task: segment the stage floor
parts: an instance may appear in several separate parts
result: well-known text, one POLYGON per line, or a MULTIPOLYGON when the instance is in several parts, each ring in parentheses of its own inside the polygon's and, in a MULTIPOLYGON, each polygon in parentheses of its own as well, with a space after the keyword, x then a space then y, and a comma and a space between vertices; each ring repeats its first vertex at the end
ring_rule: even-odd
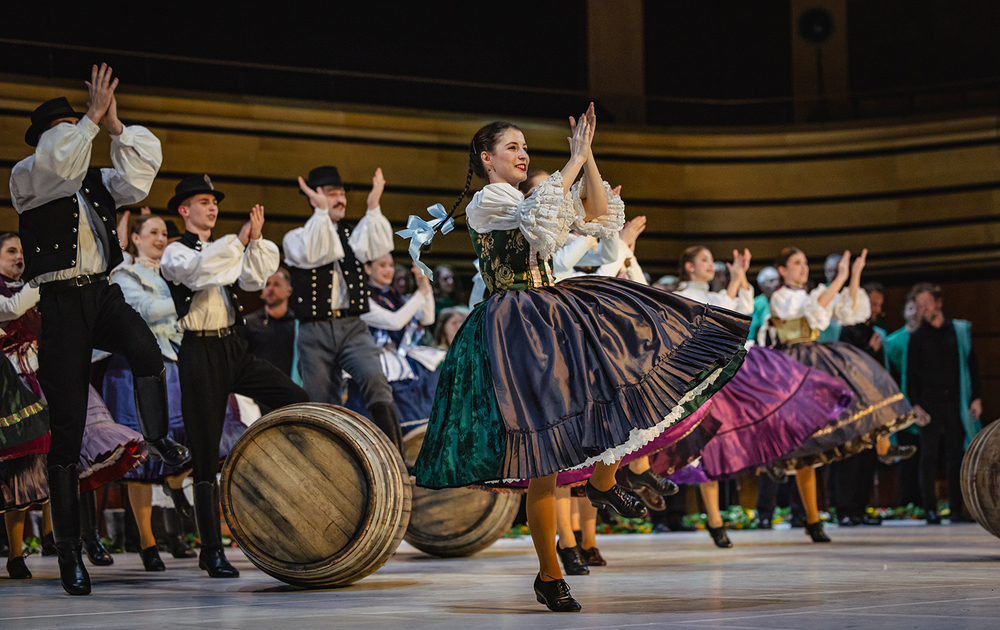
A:
POLYGON ((598 544, 610 566, 568 580, 584 611, 574 614, 552 614, 535 602, 531 587, 536 567, 529 539, 503 540, 473 558, 444 560, 427 556, 404 544, 384 568, 349 588, 310 592, 288 586, 256 570, 237 550, 228 554, 244 575, 237 580, 213 580, 197 569, 197 561, 165 558, 166 573, 144 573, 137 554, 118 554, 114 567, 90 567, 95 593, 90 597, 66 597, 58 584, 56 559, 33 556, 27 561, 36 578, 26 581, 0 580, 0 628, 211 628, 304 630, 314 628, 487 629, 640 628, 753 630, 858 628, 924 630, 1000 627, 1000 541, 975 524, 930 526, 917 522, 829 530, 833 544, 812 544, 801 530, 731 532, 734 550, 715 549, 706 532, 602 536, 598 544))

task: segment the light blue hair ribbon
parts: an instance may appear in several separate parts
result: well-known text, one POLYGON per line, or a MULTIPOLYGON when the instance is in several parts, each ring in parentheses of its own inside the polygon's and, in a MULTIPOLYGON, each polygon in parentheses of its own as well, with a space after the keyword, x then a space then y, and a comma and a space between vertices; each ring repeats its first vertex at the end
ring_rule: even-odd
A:
POLYGON ((433 272, 419 259, 422 247, 431 243, 435 233, 439 229, 442 234, 446 234, 454 229, 454 221, 448 215, 444 207, 440 204, 436 204, 427 208, 433 219, 428 221, 414 215, 409 216, 407 222, 407 229, 396 232, 397 235, 405 239, 410 239, 408 251, 412 259, 419 269, 428 279, 433 280, 433 272))

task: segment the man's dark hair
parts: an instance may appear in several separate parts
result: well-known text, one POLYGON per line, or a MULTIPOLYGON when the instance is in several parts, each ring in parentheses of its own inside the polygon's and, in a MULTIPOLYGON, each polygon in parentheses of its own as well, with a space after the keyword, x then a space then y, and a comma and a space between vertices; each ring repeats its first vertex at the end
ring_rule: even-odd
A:
POLYGON ((927 292, 931 293, 932 297, 937 300, 943 298, 943 293, 941 287, 935 283, 923 282, 915 285, 907 295, 907 300, 916 299, 917 296, 922 293, 927 292))
POLYGON ((879 282, 873 281, 864 284, 862 288, 867 294, 876 293, 885 294, 884 286, 879 282))

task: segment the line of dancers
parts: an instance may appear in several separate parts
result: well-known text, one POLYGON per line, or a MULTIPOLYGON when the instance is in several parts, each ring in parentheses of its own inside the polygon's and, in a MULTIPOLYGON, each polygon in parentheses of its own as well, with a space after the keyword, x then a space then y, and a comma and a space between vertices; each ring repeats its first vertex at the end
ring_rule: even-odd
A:
MULTIPOLYGON (((158 140, 148 130, 119 121, 111 68, 92 70, 88 112, 76 112, 61 98, 36 109, 26 139, 36 152, 14 167, 10 185, 24 247, 23 282, 39 294, 38 379, 47 407, 15 387, 3 389, 14 420, 0 428, 5 447, 23 448, 48 432, 48 493, 62 585, 69 594, 88 594, 92 588, 82 557, 80 454, 87 420, 86 394, 92 349, 115 354, 105 394, 120 421, 130 414, 157 466, 147 474, 176 490, 178 472, 193 470, 195 515, 203 542, 198 565, 214 578, 239 576, 222 552, 216 477, 226 431, 226 399, 231 392, 247 394, 271 408, 308 400, 341 403, 344 380, 350 380, 354 399, 401 451, 404 424, 428 418, 423 446, 413 471, 417 484, 429 488, 472 486, 526 489, 529 527, 540 567, 533 586, 536 599, 553 611, 580 611, 561 570, 604 564, 590 526, 577 544, 570 519, 574 492, 585 524, 599 506, 631 518, 646 514, 642 502, 628 487, 651 500, 678 490, 669 477, 698 480, 707 505, 717 505, 718 480, 761 468, 793 471, 807 511, 807 533, 817 542, 827 541, 816 505, 815 467, 873 447, 887 449, 886 436, 912 422, 915 413, 881 366, 851 345, 816 341, 832 320, 846 326, 867 320, 870 306, 860 283, 866 255, 843 254, 831 283, 807 292, 809 264, 801 250, 785 249, 775 263, 783 284, 770 298, 770 318, 754 340, 748 341, 754 300, 746 275, 751 253, 735 251, 729 287, 720 293, 706 289, 715 268, 710 250, 692 247, 680 260, 685 287, 676 294, 646 284, 633 249, 645 220, 626 221, 623 199, 602 178, 591 149, 597 123, 593 105, 570 122, 569 157, 562 169, 538 178, 523 194, 530 160, 524 135, 514 124, 499 122, 482 127, 471 140, 465 189, 435 230, 451 224, 476 175, 487 183, 464 209, 485 296, 455 332, 445 353, 422 350, 411 322, 433 322, 426 281, 408 301, 387 290, 394 238, 379 205, 385 177, 376 171, 365 215, 356 225, 347 224, 345 187, 335 167, 318 167, 298 183, 314 215, 283 238, 284 259, 291 275, 301 388, 279 369, 254 357, 236 331, 243 319, 234 288, 257 291, 279 267, 279 248, 262 237, 265 209, 256 205, 239 235, 212 236, 223 195, 206 175, 182 179, 167 207, 182 218, 187 232, 168 246, 163 221, 139 217, 128 235, 137 252, 126 262, 116 229, 116 208, 144 199, 162 162, 158 140), (91 144, 102 125, 112 136, 112 169, 89 169, 91 144), (401 415, 401 401, 423 401, 401 415)), ((717 512, 708 521, 715 544, 730 545, 717 512)), ((135 503, 145 509, 149 502, 137 491, 135 503)))

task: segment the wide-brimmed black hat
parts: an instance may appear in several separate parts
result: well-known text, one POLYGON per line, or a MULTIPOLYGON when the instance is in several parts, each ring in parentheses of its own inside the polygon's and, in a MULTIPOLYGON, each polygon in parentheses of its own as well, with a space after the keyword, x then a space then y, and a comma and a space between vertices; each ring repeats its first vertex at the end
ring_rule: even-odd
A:
POLYGON ((58 97, 42 104, 31 114, 31 125, 25 135, 25 140, 28 145, 33 147, 37 146, 40 135, 49 128, 50 124, 56 119, 73 117, 79 119, 85 114, 74 111, 65 97, 58 97))
POLYGON ((217 203, 222 201, 225 197, 224 193, 215 189, 208 175, 193 175, 183 179, 175 186, 175 195, 169 201, 167 205, 170 212, 176 212, 182 201, 199 194, 213 194, 217 203))
MULTIPOLYGON (((343 188, 348 191, 348 187, 343 182, 336 167, 330 166, 322 166, 311 170, 306 181, 307 186, 314 190, 323 186, 334 186, 343 188)), ((306 194, 300 190, 300 194, 306 194)))

